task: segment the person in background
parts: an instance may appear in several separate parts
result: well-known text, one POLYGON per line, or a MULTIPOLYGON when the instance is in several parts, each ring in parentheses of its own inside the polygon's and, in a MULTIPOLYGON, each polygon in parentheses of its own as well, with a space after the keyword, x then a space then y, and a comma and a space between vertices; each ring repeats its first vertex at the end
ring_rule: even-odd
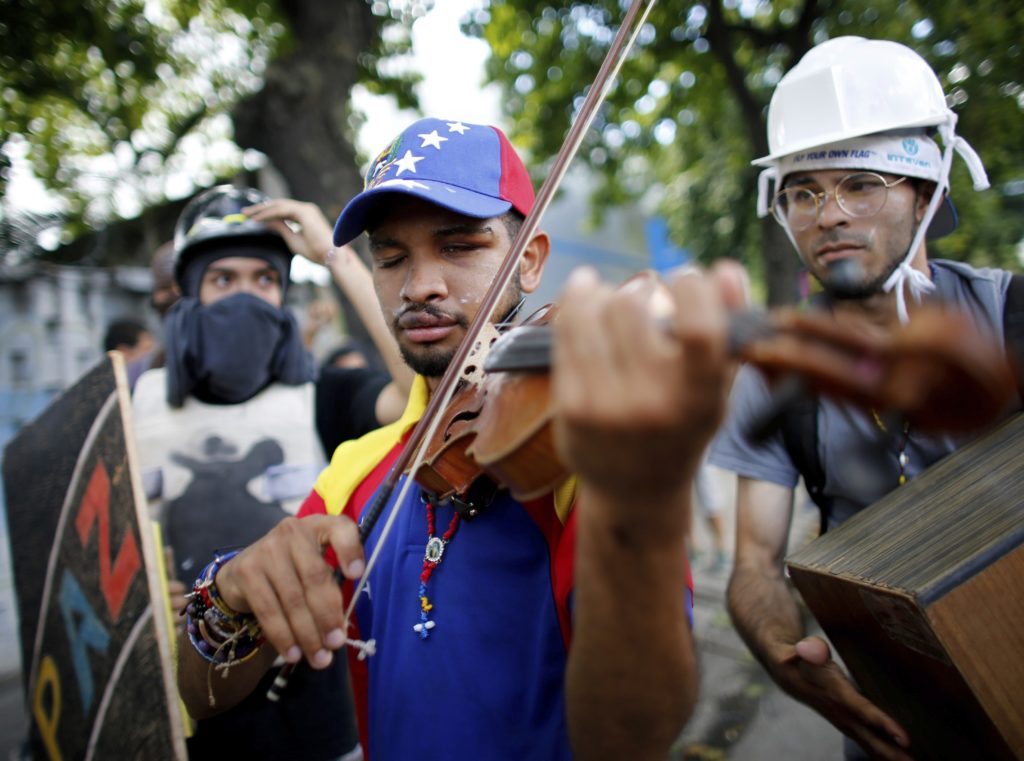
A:
POLYGON ((349 338, 329 352, 320 365, 316 398, 316 425, 319 437, 326 451, 332 452, 343 442, 358 437, 358 431, 368 427, 378 427, 392 421, 379 419, 375 403, 384 388, 392 381, 388 373, 379 369, 356 340, 349 338))
POLYGON ((109 323, 103 342, 104 351, 119 351, 124 357, 129 388, 133 390, 139 377, 149 366, 148 359, 157 346, 152 332, 142 323, 132 318, 122 318, 109 323))
POLYGON ((334 281, 349 300, 365 326, 385 365, 386 372, 372 364, 339 366, 335 363, 322 364, 316 381, 315 412, 316 427, 325 452, 330 456, 338 445, 398 419, 405 408, 405 401, 413 382, 413 373, 403 361, 396 343, 381 315, 370 273, 350 244, 334 246, 330 224, 316 205, 289 199, 274 199, 243 209, 254 222, 263 223, 280 234, 296 252, 310 260, 328 266, 334 281))
POLYGON ((321 364, 322 369, 331 368, 354 369, 368 367, 372 364, 365 350, 356 339, 349 338, 333 349, 326 355, 321 364))
MULTIPOLYGON (((165 366, 142 374, 133 398, 135 436, 148 497, 173 555, 173 575, 190 580, 209 554, 224 548, 248 545, 295 511, 325 461, 313 424, 315 363, 302 344, 298 323, 286 305, 292 250, 276 229, 246 217, 240 209, 268 199, 254 189, 219 186, 196 196, 182 211, 174 235, 174 280, 181 294, 165 317, 165 366)), ((346 667, 341 661, 331 669, 299 675, 293 701, 276 705, 259 696, 215 718, 198 722, 188 745, 191 760, 232 758, 263 759, 299 758, 326 761, 359 754, 346 667)))

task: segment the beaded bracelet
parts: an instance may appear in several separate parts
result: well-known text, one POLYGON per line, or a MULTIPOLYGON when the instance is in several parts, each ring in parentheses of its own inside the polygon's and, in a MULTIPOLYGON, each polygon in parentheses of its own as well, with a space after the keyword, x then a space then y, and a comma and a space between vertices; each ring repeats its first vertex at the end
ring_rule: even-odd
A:
POLYGON ((186 626, 190 641, 199 654, 219 670, 223 669, 225 678, 229 667, 246 661, 255 654, 264 641, 259 623, 253 613, 242 613, 235 611, 223 601, 215 582, 215 578, 222 565, 239 553, 235 551, 217 557, 203 569, 193 586, 186 609, 186 626))

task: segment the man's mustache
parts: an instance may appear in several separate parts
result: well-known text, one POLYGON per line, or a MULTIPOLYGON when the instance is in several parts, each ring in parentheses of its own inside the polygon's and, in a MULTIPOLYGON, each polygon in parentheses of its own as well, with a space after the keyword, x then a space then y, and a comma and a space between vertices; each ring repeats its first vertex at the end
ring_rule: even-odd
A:
POLYGON ((409 327, 410 323, 414 324, 420 320, 416 319, 425 316, 434 320, 445 320, 463 328, 468 328, 468 319, 461 313, 456 314, 448 312, 428 302, 429 303, 411 304, 405 306, 398 311, 393 319, 392 326, 397 331, 404 327, 409 327))

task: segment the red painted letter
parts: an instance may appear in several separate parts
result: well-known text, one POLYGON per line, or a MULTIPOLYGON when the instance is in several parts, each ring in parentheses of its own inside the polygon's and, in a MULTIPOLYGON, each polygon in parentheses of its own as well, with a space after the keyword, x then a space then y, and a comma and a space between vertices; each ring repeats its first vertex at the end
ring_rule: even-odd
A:
POLYGON ((83 548, 87 546, 92 527, 98 518, 98 547, 101 588, 113 620, 117 621, 131 581, 141 565, 138 550, 133 534, 128 531, 111 569, 109 513, 110 481, 102 462, 97 463, 82 500, 76 520, 76 527, 83 548))

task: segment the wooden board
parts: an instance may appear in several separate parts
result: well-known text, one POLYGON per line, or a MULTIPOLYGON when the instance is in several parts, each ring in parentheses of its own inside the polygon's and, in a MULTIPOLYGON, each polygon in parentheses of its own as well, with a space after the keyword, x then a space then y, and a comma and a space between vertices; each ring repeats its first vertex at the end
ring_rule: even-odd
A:
POLYGON ((15 586, 19 604, 23 672, 33 754, 36 759, 186 759, 182 719, 171 667, 170 640, 157 554, 131 440, 130 403, 121 355, 115 352, 107 357, 14 437, 4 452, 3 474, 15 586))
POLYGON ((913 757, 919 760, 1024 759, 1024 415, 1019 415, 945 459, 834 530, 815 540, 786 560, 792 580, 865 694, 900 722, 911 736, 913 757))

